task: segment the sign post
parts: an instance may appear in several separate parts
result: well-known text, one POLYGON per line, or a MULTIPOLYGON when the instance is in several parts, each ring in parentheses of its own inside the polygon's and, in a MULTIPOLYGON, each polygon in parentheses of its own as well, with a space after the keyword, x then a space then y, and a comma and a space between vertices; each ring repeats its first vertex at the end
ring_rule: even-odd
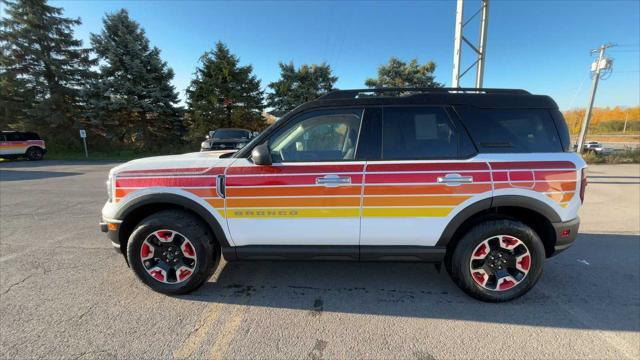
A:
POLYGON ((79 130, 80 134, 81 139, 82 138, 84 146, 85 156, 87 159, 88 157, 88 151, 86 141, 86 130, 82 129, 79 130))

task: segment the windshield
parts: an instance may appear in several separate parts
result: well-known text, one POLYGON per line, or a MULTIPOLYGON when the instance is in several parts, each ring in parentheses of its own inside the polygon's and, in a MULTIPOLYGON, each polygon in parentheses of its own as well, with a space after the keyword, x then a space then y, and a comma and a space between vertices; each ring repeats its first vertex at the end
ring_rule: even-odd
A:
POLYGON ((214 131, 212 138, 215 139, 226 139, 241 138, 248 139, 250 138, 249 134, 251 134, 247 131, 245 130, 216 130, 218 131, 214 131))

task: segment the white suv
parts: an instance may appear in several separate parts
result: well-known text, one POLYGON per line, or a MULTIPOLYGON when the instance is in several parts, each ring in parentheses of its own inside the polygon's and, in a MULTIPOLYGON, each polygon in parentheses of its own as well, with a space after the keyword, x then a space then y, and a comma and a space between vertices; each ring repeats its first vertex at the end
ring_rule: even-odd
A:
POLYGON ((540 277, 545 259, 568 247, 578 234, 578 213, 585 190, 585 163, 576 153, 568 151, 571 145, 566 125, 553 99, 519 90, 457 89, 400 89, 336 91, 298 107, 229 158, 220 158, 206 152, 135 160, 112 169, 108 181, 109 199, 103 209, 101 226, 141 280, 155 291, 174 294, 192 291, 208 279, 221 260, 281 259, 443 262, 456 283, 469 294, 484 301, 506 301, 526 293, 540 277))

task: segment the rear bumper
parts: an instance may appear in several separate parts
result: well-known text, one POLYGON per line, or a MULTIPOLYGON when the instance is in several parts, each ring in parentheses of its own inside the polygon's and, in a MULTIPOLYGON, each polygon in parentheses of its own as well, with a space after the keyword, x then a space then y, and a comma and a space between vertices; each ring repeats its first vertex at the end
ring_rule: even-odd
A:
POLYGON ((556 240, 554 248, 554 252, 550 256, 554 256, 570 247, 575 241, 577 237, 580 223, 579 216, 574 219, 569 221, 564 222, 552 223, 555 230, 556 240))

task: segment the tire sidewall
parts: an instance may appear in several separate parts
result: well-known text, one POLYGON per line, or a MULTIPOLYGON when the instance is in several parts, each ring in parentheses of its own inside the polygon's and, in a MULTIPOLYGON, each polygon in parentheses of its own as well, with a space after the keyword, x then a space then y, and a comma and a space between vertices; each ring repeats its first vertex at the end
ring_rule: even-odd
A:
POLYGON ((42 159, 43 157, 43 153, 42 149, 35 147, 30 147, 32 148, 28 148, 26 154, 27 159, 31 161, 37 161, 42 159), (37 157, 34 157, 33 154, 38 154, 37 157))
POLYGON ((216 267, 219 257, 211 243, 209 242, 201 228, 193 228, 193 226, 186 226, 178 221, 168 221, 163 219, 162 216, 151 216, 140 223, 133 232, 129 238, 127 246, 127 256, 131 267, 138 278, 144 283, 155 291, 170 294, 180 294, 192 291, 208 279, 212 272, 210 270, 216 267), (143 242, 149 235, 158 230, 173 230, 185 236, 192 244, 196 253, 197 260, 195 269, 190 278, 184 282, 173 284, 166 284, 160 282, 147 273, 142 262, 140 253, 143 242))
POLYGON ((500 220, 483 223, 469 231, 461 240, 454 253, 452 269, 462 288, 471 295, 481 300, 495 302, 499 302, 511 300, 521 296, 528 292, 535 284, 541 276, 545 258, 545 250, 539 237, 533 230, 521 222, 509 220, 500 220), (503 291, 494 291, 486 289, 475 282, 471 275, 469 264, 473 251, 484 240, 499 235, 507 235, 515 237, 523 242, 528 249, 531 257, 531 267, 525 278, 513 288, 503 291))

